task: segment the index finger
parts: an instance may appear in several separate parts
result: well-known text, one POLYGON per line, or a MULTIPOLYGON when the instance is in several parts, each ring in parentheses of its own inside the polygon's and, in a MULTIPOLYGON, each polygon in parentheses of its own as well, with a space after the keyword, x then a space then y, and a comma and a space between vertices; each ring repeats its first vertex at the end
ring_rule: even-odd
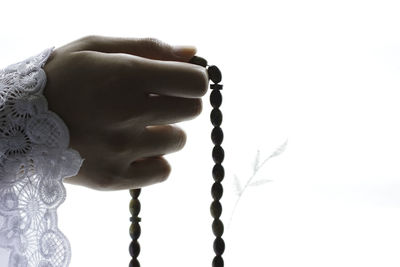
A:
POLYGON ((204 96, 207 91, 209 83, 209 77, 206 68, 189 63, 173 61, 168 61, 154 60, 145 58, 141 58, 141 79, 147 93, 150 93, 168 96, 191 98, 196 98, 204 96))

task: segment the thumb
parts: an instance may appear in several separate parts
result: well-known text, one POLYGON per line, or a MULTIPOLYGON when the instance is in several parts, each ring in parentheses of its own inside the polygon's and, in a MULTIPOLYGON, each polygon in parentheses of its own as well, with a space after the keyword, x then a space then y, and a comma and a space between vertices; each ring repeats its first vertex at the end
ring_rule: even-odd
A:
POLYGON ((127 38, 115 37, 97 36, 91 35, 78 40, 83 44, 79 48, 82 50, 92 50, 107 53, 124 53, 156 60, 173 61, 187 62, 196 54, 197 50, 195 46, 173 46, 155 38, 127 38))
POLYGON ((173 46, 172 48, 172 52, 175 58, 176 57, 179 61, 181 60, 186 62, 190 60, 197 52, 197 48, 193 46, 173 46))

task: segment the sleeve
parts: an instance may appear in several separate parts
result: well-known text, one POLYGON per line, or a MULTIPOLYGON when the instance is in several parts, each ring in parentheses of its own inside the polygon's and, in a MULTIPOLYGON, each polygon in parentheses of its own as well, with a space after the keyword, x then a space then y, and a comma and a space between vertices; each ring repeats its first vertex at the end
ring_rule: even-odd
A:
POLYGON ((57 209, 66 197, 66 192, 63 182, 63 178, 77 175, 84 160, 77 151, 69 148, 69 132, 66 125, 58 115, 48 110, 47 101, 42 93, 46 84, 46 74, 43 67, 55 48, 51 47, 34 56, 0 70, 0 266, 9 267, 63 267, 69 265, 71 257, 71 249, 69 241, 57 227, 57 209))

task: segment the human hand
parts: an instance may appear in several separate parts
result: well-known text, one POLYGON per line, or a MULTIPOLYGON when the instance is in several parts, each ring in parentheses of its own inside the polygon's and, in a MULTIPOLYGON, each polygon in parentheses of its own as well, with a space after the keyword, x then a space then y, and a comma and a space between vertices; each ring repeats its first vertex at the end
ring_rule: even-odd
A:
POLYGON ((47 83, 43 93, 48 101, 49 109, 61 117, 69 129, 70 135, 70 147, 78 151, 84 160, 78 175, 64 179, 64 182, 84 186, 98 190, 111 190, 134 189, 165 181, 171 171, 171 167, 163 155, 181 150, 186 142, 186 133, 181 129, 171 124, 197 117, 202 111, 202 97, 206 94, 209 82, 206 68, 187 63, 197 53, 195 48, 187 50, 184 57, 180 58, 172 53, 172 46, 153 38, 121 38, 98 36, 87 36, 60 47, 55 50, 43 68, 47 76, 47 83))

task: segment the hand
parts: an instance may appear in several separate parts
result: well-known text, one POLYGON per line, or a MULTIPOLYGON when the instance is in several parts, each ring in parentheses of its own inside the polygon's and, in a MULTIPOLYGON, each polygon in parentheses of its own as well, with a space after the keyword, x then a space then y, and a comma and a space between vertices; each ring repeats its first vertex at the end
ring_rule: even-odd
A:
POLYGON ((85 160, 77 176, 65 178, 63 182, 84 186, 98 190, 117 190, 138 188, 165 181, 171 171, 171 166, 162 156, 182 149, 186 142, 186 133, 181 129, 171 124, 197 117, 202 111, 202 97, 206 94, 209 82, 206 68, 187 63, 196 53, 196 48, 187 50, 185 55, 181 58, 172 53, 172 46, 152 38, 120 38, 97 36, 87 36, 56 49, 48 60, 44 68, 48 80, 43 94, 48 99, 49 109, 61 117, 68 127, 70 134, 70 147, 78 151, 85 160))

